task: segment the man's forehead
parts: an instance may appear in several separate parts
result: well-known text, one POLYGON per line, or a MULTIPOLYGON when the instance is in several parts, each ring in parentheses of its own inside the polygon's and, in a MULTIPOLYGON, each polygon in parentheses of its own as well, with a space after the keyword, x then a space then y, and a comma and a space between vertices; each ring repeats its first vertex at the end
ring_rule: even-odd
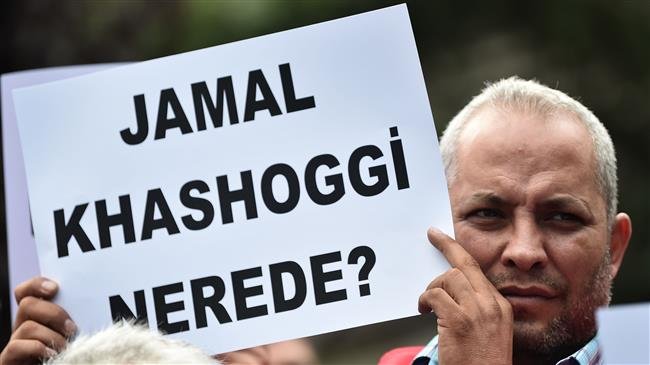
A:
POLYGON ((537 110, 522 106, 512 106, 496 104, 488 104, 479 107, 473 112, 469 116, 462 129, 461 138, 471 138, 479 134, 501 129, 505 127, 514 133, 519 133, 526 130, 533 129, 539 129, 551 132, 555 130, 560 126, 565 130, 570 131, 583 137, 589 137, 587 129, 574 113, 559 109, 549 109, 537 110))
POLYGON ((586 128, 575 116, 567 112, 543 113, 512 108, 490 106, 481 108, 472 114, 463 129, 458 141, 457 158, 462 159, 464 154, 473 153, 472 158, 481 157, 489 159, 499 158, 510 159, 519 159, 534 158, 544 156, 548 158, 558 157, 562 159, 580 159, 579 163, 595 162, 594 157, 593 144, 586 128))
MULTIPOLYGON (((564 193, 573 194, 580 199, 572 203, 581 205, 596 198, 599 192, 597 181, 595 155, 590 135, 582 123, 569 115, 542 115, 518 110, 490 109, 486 108, 474 114, 468 122, 458 141, 455 177, 450 180, 450 188, 456 191, 462 186, 464 199, 469 198, 468 194, 476 194, 473 198, 479 198, 494 204, 501 204, 508 194, 516 194, 518 198, 510 197, 511 201, 520 201, 535 197, 547 199, 554 194, 564 193), (500 194, 483 194, 476 190, 487 188, 500 194)), ((571 199, 558 199, 555 203, 569 203, 571 199)))

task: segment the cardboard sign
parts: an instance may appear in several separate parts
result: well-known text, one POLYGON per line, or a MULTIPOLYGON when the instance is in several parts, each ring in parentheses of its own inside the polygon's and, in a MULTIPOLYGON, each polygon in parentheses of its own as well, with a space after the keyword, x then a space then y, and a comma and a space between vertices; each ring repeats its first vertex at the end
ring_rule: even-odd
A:
POLYGON ((116 66, 121 64, 106 64, 71 66, 22 71, 1 75, 2 115, 2 142, 4 161, 3 160, 7 238, 9 293, 12 320, 15 319, 17 307, 13 291, 16 286, 24 281, 40 274, 29 208, 25 171, 22 153, 19 141, 12 91, 17 88, 35 85, 90 73, 116 66))
POLYGON ((84 330, 94 330, 119 317, 138 317, 175 337, 186 339, 214 353, 348 328, 417 314, 417 299, 430 280, 448 267, 444 258, 426 241, 426 228, 433 225, 451 234, 452 226, 448 196, 433 121, 406 7, 402 5, 325 23, 118 68, 52 83, 13 91, 25 161, 34 227, 42 273, 59 281, 62 288, 57 300, 84 330))
POLYGON ((650 364, 650 303, 635 303, 601 308, 597 311, 598 333, 598 340, 602 346, 604 363, 610 365, 622 364, 635 365, 650 364))

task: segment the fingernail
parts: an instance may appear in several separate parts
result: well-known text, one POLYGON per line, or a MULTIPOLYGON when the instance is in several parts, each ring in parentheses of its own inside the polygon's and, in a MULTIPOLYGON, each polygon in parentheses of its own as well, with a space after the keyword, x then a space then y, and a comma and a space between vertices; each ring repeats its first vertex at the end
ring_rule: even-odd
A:
POLYGON ((64 326, 65 330, 69 337, 75 334, 77 330, 77 327, 73 321, 69 319, 67 319, 64 324, 64 326))
POLYGON ((47 359, 53 357, 57 355, 57 352, 53 349, 49 347, 46 347, 45 350, 47 359))
POLYGON ((42 282, 41 286, 43 291, 47 293, 51 293, 56 290, 57 286, 58 285, 54 282, 49 280, 46 280, 42 282))

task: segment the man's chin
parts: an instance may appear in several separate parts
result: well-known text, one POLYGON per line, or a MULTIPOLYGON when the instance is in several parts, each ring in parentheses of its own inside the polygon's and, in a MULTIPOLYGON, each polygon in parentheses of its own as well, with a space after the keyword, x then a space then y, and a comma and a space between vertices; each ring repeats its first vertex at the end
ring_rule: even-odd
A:
POLYGON ((514 327, 514 334, 513 343, 515 352, 534 353, 543 356, 551 356, 551 355, 574 351, 586 342, 595 334, 595 326, 592 326, 590 331, 583 327, 580 331, 572 331, 564 319, 558 318, 549 321, 528 319, 518 319, 515 316, 514 327))
POLYGON ((549 325, 546 323, 541 323, 540 321, 528 320, 519 320, 515 319, 514 324, 514 338, 515 342, 524 343, 539 343, 539 341, 543 340, 549 331, 549 325))
POLYGON ((558 328, 552 329, 550 324, 538 321, 524 320, 515 320, 514 325, 514 348, 515 352, 550 354, 558 349, 555 348, 560 344, 564 344, 570 341, 568 334, 564 331, 558 331, 558 328))

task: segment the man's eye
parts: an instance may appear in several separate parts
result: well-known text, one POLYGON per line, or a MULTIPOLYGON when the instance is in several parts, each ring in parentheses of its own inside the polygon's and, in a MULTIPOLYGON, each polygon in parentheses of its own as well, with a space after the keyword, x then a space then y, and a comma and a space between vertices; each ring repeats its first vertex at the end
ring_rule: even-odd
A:
POLYGON ((499 218, 503 217, 503 215, 498 210, 492 209, 479 209, 471 213, 471 215, 480 218, 488 219, 499 218))
POLYGON ((547 220, 546 218, 547 223, 556 228, 573 230, 581 227, 585 224, 583 219, 579 216, 574 214, 563 212, 554 212, 556 213, 549 214, 547 220))
POLYGON ((569 213, 565 213, 559 212, 561 213, 556 213, 552 215, 551 214, 550 220, 554 221, 563 222, 581 222, 581 219, 577 216, 573 214, 569 213))

